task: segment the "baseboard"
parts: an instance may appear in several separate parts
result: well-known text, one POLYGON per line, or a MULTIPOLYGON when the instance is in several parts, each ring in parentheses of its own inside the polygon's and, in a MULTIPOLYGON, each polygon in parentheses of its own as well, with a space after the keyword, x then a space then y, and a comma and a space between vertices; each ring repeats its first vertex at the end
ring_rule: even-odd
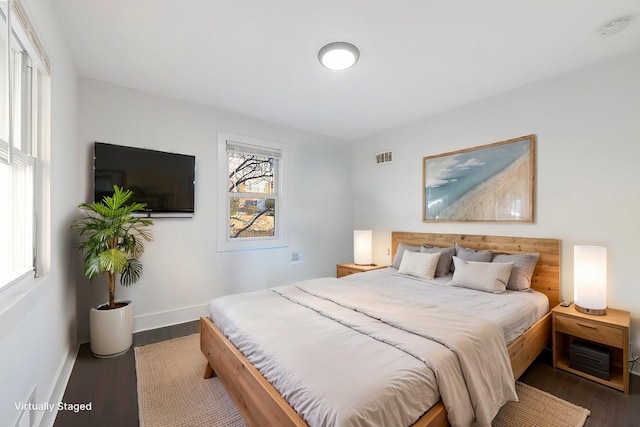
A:
POLYGON ((166 311, 142 315, 138 316, 134 316, 134 332, 140 332, 183 323, 199 319, 199 318, 208 314, 208 303, 166 311))
MULTIPOLYGON (((183 323, 199 319, 200 317, 208 315, 208 304, 202 304, 200 305, 190 306, 166 311, 140 315, 134 315, 134 324, 133 329, 134 333, 183 323)), ((78 331, 80 343, 86 343, 90 341, 90 332, 89 325, 80 326, 78 331)))
POLYGON ((66 358, 63 361, 58 371, 57 379, 51 389, 47 401, 54 405, 54 409, 51 411, 43 411, 43 416, 38 425, 41 427, 53 427, 57 414, 59 402, 63 402, 64 394, 73 370, 74 365, 78 355, 79 345, 75 345, 74 347, 70 348, 66 358))

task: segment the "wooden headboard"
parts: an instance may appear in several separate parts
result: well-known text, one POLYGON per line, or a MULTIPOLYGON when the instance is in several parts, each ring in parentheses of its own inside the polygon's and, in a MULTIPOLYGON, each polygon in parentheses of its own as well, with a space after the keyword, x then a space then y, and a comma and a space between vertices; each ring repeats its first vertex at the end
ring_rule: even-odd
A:
POLYGON ((417 232, 392 232, 392 242, 391 255, 393 260, 399 242, 414 246, 425 244, 432 246, 445 247, 452 247, 457 243, 465 247, 477 250, 483 249, 508 254, 539 252, 539 259, 532 277, 532 288, 548 296, 551 309, 560 303, 560 240, 556 239, 516 237, 478 235, 421 233, 417 232))

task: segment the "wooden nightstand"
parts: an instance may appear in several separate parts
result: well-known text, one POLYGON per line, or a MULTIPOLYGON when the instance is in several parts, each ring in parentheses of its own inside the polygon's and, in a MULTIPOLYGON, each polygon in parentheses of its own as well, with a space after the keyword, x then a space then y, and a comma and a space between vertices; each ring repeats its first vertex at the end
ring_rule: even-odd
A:
POLYGON ((606 315, 600 316, 589 315, 577 311, 572 303, 569 307, 558 306, 552 309, 553 366, 622 391, 629 394, 629 370, 628 366, 629 354, 629 336, 630 312, 607 308, 606 315), (569 345, 575 338, 606 347, 610 349, 610 379, 606 380, 570 367, 569 354, 569 345))
POLYGON ((378 265, 359 265, 352 263, 346 263, 342 264, 337 264, 337 278, 343 277, 351 274, 365 272, 373 270, 386 268, 388 266, 378 265))

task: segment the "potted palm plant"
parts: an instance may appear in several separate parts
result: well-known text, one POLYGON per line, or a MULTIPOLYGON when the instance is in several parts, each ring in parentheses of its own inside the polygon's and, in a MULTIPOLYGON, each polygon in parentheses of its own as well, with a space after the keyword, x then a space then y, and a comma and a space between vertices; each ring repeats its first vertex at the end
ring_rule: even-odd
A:
POLYGON ((73 222, 72 227, 78 231, 82 242, 76 247, 84 254, 83 273, 91 281, 100 275, 107 275, 109 302, 90 309, 90 320, 91 348, 93 354, 98 357, 112 357, 126 352, 132 344, 133 316, 133 307, 131 301, 115 301, 116 282, 119 278, 121 285, 128 286, 138 281, 142 277, 143 269, 140 258, 144 250, 144 241, 151 241, 152 237, 148 227, 153 224, 152 220, 134 216, 134 212, 144 209, 145 203, 127 203, 134 193, 114 185, 114 195, 104 197, 101 202, 89 204, 83 203, 79 205, 85 216, 73 222))

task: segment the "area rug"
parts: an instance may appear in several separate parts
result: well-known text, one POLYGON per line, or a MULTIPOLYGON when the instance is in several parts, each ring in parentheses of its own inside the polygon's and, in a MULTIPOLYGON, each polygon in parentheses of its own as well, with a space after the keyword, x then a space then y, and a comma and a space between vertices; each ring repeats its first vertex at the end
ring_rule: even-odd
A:
POLYGON ((139 422, 140 427, 246 427, 245 422, 218 378, 203 379, 206 360, 200 350, 198 334, 188 336, 134 348, 137 383, 139 422))
MULTIPOLYGON (((175 427, 179 426, 202 427, 246 427, 245 422, 217 377, 204 380, 203 375, 206 361, 199 348, 199 333, 150 345, 135 348, 135 357, 140 427, 175 427)), ((493 427, 582 427, 591 412, 587 410, 525 384, 518 382, 515 387, 520 401, 506 404, 493 421, 493 427)))

